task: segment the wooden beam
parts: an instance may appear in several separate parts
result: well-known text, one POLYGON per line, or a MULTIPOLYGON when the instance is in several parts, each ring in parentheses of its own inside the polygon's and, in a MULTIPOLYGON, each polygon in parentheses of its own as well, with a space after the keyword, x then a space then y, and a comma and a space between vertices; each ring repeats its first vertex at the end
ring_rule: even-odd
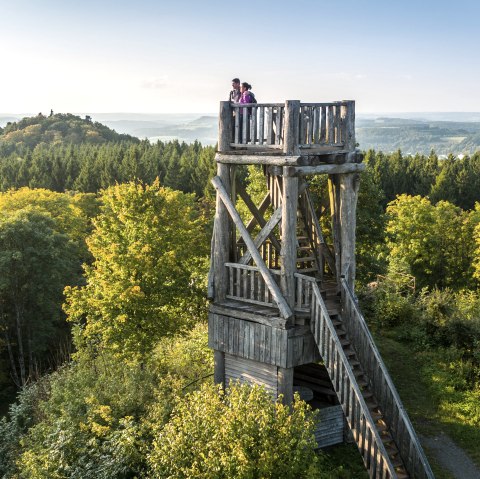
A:
POLYGON ((330 175, 329 178, 328 183, 330 202, 330 207, 332 227, 332 232, 334 249, 336 273, 335 276, 339 279, 341 275, 341 242, 340 219, 340 191, 338 175, 330 175))
POLYGON ((283 183, 282 214, 282 223, 281 274, 281 279, 282 291, 289 307, 293 309, 295 302, 295 279, 297 255, 297 239, 296 232, 298 196, 298 178, 283 176, 283 183))
POLYGON ((308 206, 310 209, 314 227, 319 238, 322 246, 322 253, 326 260, 332 272, 335 273, 335 261, 325 241, 318 219, 313 203, 308 187, 305 192, 307 200, 308 206))
POLYGON ((225 385, 225 353, 221 351, 214 350, 214 380, 215 384, 221 384, 225 385))
POLYGON ((294 368, 286 368, 278 367, 277 374, 277 394, 283 396, 283 403, 287 405, 291 405, 293 401, 293 382, 294 368))
POLYGON ((207 286, 207 299, 212 300, 214 300, 214 263, 215 239, 215 232, 213 232, 211 242, 211 254, 210 267, 208 275, 207 286))
POLYGON ((305 159, 304 161, 300 155, 286 155, 288 156, 273 155, 269 156, 265 155, 239 155, 216 153, 215 157, 216 163, 239 164, 268 164, 282 166, 286 166, 290 165, 293 166, 305 164, 305 159))
POLYGON ((242 221, 240 216, 229 196, 220 177, 217 176, 212 179, 212 183, 241 235, 256 264, 280 311, 285 320, 294 317, 291 309, 285 300, 277 284, 273 278, 271 273, 265 264, 245 226, 242 221))
MULTIPOLYGON (((217 193, 216 204, 216 211, 214 223, 214 253, 212 258, 213 266, 213 279, 214 301, 219 302, 225 300, 227 289, 227 272, 225 264, 230 258, 230 221, 227 209, 219 195, 217 193)), ((230 169, 228 165, 218 164, 217 169, 218 178, 221 178, 222 183, 226 185, 229 191, 230 186, 230 169)), ((225 195, 230 196, 230 192, 225 189, 225 195)))
MULTIPOLYGON (((263 217, 264 214, 268 207, 271 203, 270 193, 268 192, 262 201, 260 205, 257 210, 258 210, 259 215, 263 217)), ((249 233, 253 230, 254 226, 258 223, 254 215, 251 220, 247 223, 246 228, 249 233)))
POLYGON ((339 185, 340 203, 339 218, 341 235, 340 239, 341 243, 341 264, 340 268, 341 274, 345 276, 348 285, 354 292, 354 283, 356 270, 355 251, 356 223, 356 205, 357 205, 360 175, 356 174, 344 174, 339 176, 339 185))
MULTIPOLYGON (((282 209, 280 206, 273 214, 269 220, 264 226, 254 240, 254 244, 257 249, 265 242, 268 237, 273 238, 276 244, 275 245, 272 239, 272 242, 279 252, 281 248, 276 237, 272 233, 273 230, 282 218, 282 209)), ((238 261, 238 263, 246 265, 252 257, 248 250, 238 261)))
POLYGON ((309 166, 289 167, 288 172, 289 176, 301 176, 313 174, 336 174, 353 173, 365 171, 366 165, 362 163, 344 163, 342 164, 323 164, 315 166, 309 166))

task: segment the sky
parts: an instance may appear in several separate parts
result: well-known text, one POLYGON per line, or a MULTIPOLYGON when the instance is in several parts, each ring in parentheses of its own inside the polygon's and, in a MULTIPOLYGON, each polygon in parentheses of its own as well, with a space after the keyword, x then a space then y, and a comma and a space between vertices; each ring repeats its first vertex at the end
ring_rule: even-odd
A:
POLYGON ((401 1, 333 0, 259 0, 239 3, 213 0, 14 0, 0 0, 0 113, 47 113, 52 109, 57 113, 135 112, 142 113, 218 113, 219 101, 227 99, 233 76, 249 82, 259 102, 282 102, 287 99, 315 102, 354 99, 359 113, 480 111, 480 73, 478 23, 480 16, 480 1, 406 0, 401 1))

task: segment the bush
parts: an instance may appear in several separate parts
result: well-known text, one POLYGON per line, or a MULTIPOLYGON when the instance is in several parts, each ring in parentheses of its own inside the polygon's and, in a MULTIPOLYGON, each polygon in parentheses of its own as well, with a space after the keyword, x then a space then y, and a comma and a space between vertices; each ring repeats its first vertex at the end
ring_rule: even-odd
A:
POLYGON ((280 402, 273 402, 271 395, 262 388, 236 384, 224 391, 219 387, 206 384, 199 390, 179 400, 169 423, 158 431, 149 460, 153 477, 219 479, 224 478, 247 479, 258 477, 265 478, 313 478, 317 472, 317 458, 314 451, 316 444, 313 434, 314 416, 306 404, 297 397, 291 409, 280 402))

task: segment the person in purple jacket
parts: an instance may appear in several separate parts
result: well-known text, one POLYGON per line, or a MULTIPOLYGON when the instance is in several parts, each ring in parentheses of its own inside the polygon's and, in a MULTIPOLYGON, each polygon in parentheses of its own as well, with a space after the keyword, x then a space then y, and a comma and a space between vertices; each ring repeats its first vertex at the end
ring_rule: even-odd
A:
POLYGON ((242 82, 240 88, 241 96, 239 102, 243 104, 248 103, 256 103, 255 95, 251 91, 252 86, 248 83, 246 82, 242 82))
MULTIPOLYGON (((248 104, 257 103, 254 94, 250 91, 252 87, 249 83, 243 82, 240 87, 241 95, 239 102, 241 104, 248 104)), ((240 108, 240 130, 239 128, 240 137, 239 139, 240 143, 248 143, 250 140, 250 129, 247 125, 246 137, 247 138, 243 138, 243 120, 244 108, 240 108)), ((247 114, 248 120, 250 119, 252 112, 252 108, 247 108, 247 114)), ((246 122, 249 126, 249 121, 246 122)))

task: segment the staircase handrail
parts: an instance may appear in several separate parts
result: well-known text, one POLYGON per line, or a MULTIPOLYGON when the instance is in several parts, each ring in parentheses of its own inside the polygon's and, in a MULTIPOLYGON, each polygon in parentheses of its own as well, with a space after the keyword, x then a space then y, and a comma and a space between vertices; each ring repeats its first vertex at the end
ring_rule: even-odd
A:
POLYGON ((391 432, 405 466, 411 476, 417 478, 434 479, 433 473, 417 436, 388 371, 378 350, 354 295, 345 278, 341 278, 341 284, 345 310, 342 316, 342 321, 356 351, 361 364, 365 368, 372 363, 372 356, 380 374, 375 374, 370 370, 366 370, 374 394, 391 432), (410 439, 406 442, 403 437, 405 432, 410 439), (365 346, 369 351, 369 357, 366 357, 365 346), (353 306, 353 311, 347 304, 353 306), (383 384, 378 384, 379 378, 383 384), (397 420, 395 424, 395 409, 397 420), (363 337, 361 342, 360 333, 363 337))
POLYGON ((303 280, 312 282, 311 317, 311 329, 320 353, 322 357, 347 421, 351 429, 365 464, 372 478, 385 479, 396 478, 397 474, 381 439, 372 416, 359 387, 351 366, 348 360, 322 297, 315 278, 296 273, 295 276, 303 280), (331 341, 327 345, 327 339, 323 327, 327 327, 331 341))

